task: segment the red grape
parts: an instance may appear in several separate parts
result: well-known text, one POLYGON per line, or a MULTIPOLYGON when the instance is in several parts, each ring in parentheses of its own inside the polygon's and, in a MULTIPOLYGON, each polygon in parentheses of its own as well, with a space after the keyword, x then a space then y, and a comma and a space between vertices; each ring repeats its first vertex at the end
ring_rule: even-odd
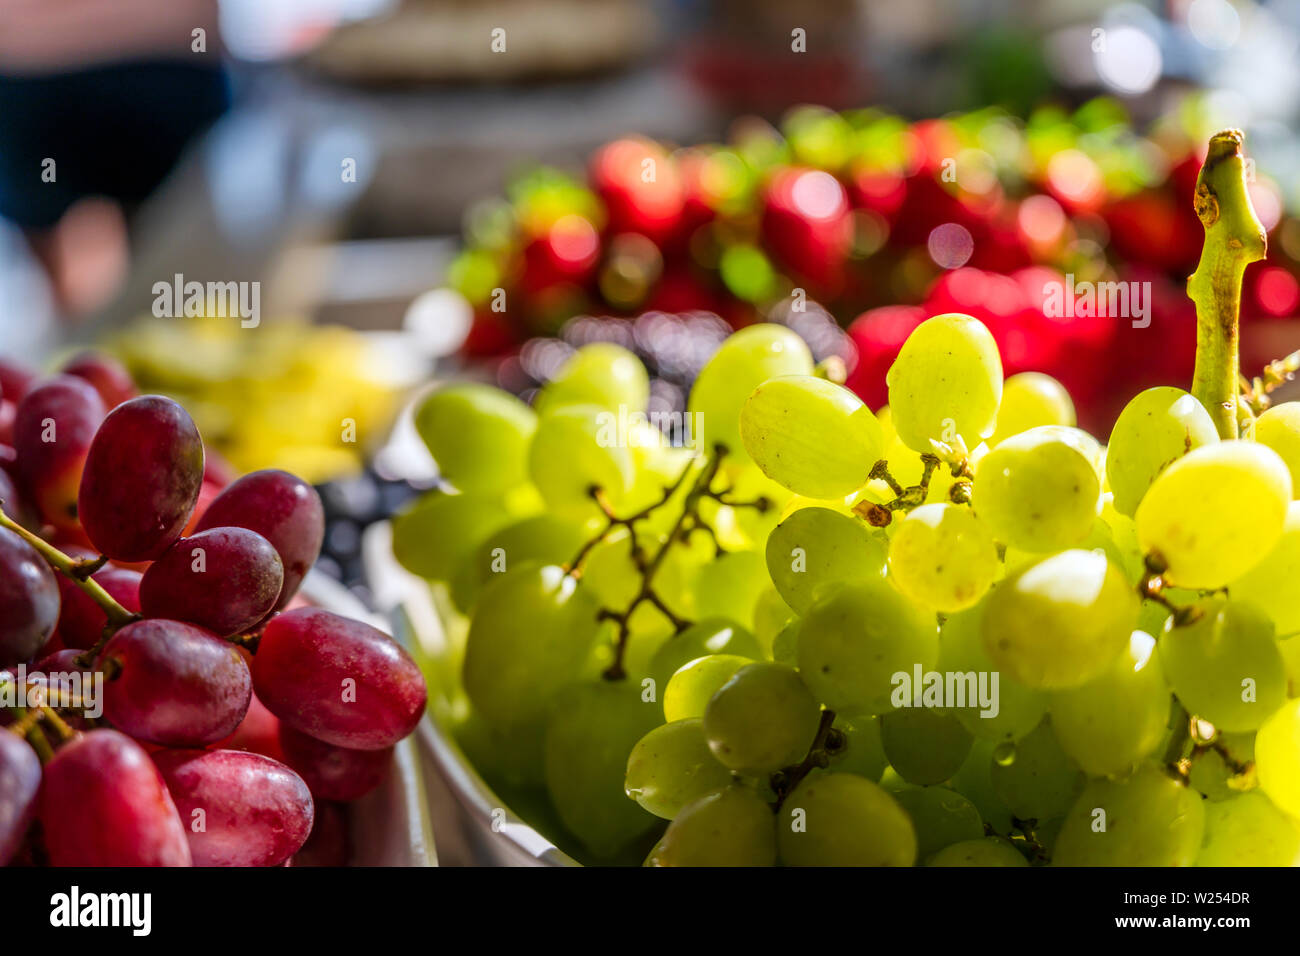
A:
POLYGON ((251 690, 249 671, 238 649, 204 629, 183 622, 151 619, 133 623, 119 630, 106 645, 96 665, 108 676, 104 690, 104 714, 113 725, 139 739, 168 746, 204 746, 231 734, 247 712, 251 690))
POLYGON ((45 646, 54 630, 59 616, 59 588, 54 573, 34 549, 13 532, 0 527, 0 666, 31 660, 45 646))
POLYGON ((0 733, 0 866, 6 865, 15 853, 23 839, 34 814, 41 781, 41 765, 35 753, 26 741, 7 731, 0 733))
POLYGON ((34 370, 12 359, 0 356, 0 395, 6 400, 15 403, 19 402, 31 386, 39 378, 39 374, 34 370))
POLYGON ((38 815, 50 861, 54 866, 190 866, 191 854, 183 823, 156 767, 141 746, 123 734, 111 729, 98 729, 87 732, 60 748, 45 766, 38 815))
POLYGON ((393 747, 376 750, 357 750, 334 746, 302 733, 286 725, 280 724, 280 738, 285 762, 300 775, 317 798, 344 802, 354 800, 375 789, 387 775, 392 761, 393 747))
POLYGON ((66 362, 61 369, 64 374, 76 376, 89 382, 99 394, 106 409, 110 410, 139 394, 128 371, 116 360, 100 352, 88 351, 77 354, 66 362))
POLYGON ((256 692, 264 704, 285 723, 320 740, 343 747, 372 750, 389 747, 410 733, 423 713, 427 692, 419 669, 404 650, 388 636, 366 624, 312 607, 283 612, 270 621, 262 636, 252 667, 256 692))
POLYGON ((153 756, 185 825, 194 866, 276 866, 301 849, 311 831, 314 814, 312 797, 302 779, 286 766, 260 754, 234 750, 166 750, 153 756))
POLYGON ((324 512, 319 496, 313 488, 297 476, 279 470, 264 470, 248 474, 234 482, 212 501, 196 526, 200 531, 221 526, 246 528, 265 537, 278 552, 283 564, 284 582, 274 609, 282 609, 298 590, 302 580, 317 558, 324 537, 324 512))
MULTIPOLYGON (((67 647, 81 649, 93 647, 100 639, 107 621, 106 612, 81 587, 61 574, 58 581, 62 604, 59 620, 59 632, 67 647)), ((141 574, 135 571, 108 566, 95 573, 92 578, 122 606, 133 614, 140 611, 140 593, 141 574)))
POLYGON ((140 586, 141 608, 146 617, 179 620, 199 625, 223 638, 246 632, 272 609, 281 591, 283 576, 281 560, 273 546, 261 535, 243 528, 218 526, 177 541, 145 571, 140 586))
POLYGON ((81 522, 88 537, 98 550, 113 559, 134 562, 158 558, 180 535, 196 503, 204 469, 204 451, 199 433, 188 413, 171 399, 150 395, 129 400, 110 412, 97 432, 87 455, 78 499, 81 522))
POLYGON ((78 521, 78 489, 92 441, 104 417, 104 406, 98 394, 84 379, 61 375, 30 389, 18 406, 14 426, 14 446, 18 456, 18 464, 31 501, 45 521, 62 529, 76 528, 78 521))
POLYGON ((247 751, 260 754, 286 764, 280 738, 281 725, 279 719, 266 708, 254 693, 250 699, 247 713, 233 734, 214 745, 221 749, 247 751))

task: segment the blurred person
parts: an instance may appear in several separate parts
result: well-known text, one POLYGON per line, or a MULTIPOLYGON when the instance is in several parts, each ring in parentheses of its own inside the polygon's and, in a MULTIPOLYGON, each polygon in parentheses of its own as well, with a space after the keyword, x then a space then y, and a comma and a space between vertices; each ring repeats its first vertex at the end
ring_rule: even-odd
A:
POLYGON ((80 316, 103 304, 115 291, 128 265, 128 221, 136 208, 172 170, 188 142, 229 108, 231 95, 219 41, 217 0, 0 0, 0 216, 21 227, 33 252, 48 275, 57 306, 64 315, 80 316))

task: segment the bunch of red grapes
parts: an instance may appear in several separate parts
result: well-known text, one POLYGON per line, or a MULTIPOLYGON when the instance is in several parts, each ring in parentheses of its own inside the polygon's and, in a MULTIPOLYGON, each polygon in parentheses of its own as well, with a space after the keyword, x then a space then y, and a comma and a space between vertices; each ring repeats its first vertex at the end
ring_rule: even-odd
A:
POLYGON ((325 519, 316 490, 286 471, 258 471, 234 480, 222 462, 208 452, 188 412, 167 397, 140 395, 122 368, 101 355, 86 353, 46 380, 7 360, 0 360, 0 615, 0 702, 0 802, 0 862, 85 866, 342 864, 347 853, 343 804, 376 788, 388 774, 395 745, 413 731, 424 710, 427 689, 416 665, 396 641, 367 624, 307 605, 297 594, 321 547, 325 519))
MULTIPOLYGON (((1071 115, 1043 109, 1022 124, 993 111, 909 123, 878 111, 795 110, 777 130, 765 124, 741 124, 728 143, 675 149, 640 136, 615 140, 593 153, 583 182, 554 170, 533 170, 511 185, 506 202, 477 208, 467 217, 466 249, 451 270, 450 282, 473 302, 477 319, 465 348, 472 357, 508 352, 530 336, 555 333, 573 316, 712 311, 737 328, 790 306, 795 292, 825 308, 852 335, 858 364, 848 383, 874 409, 884 403, 883 373, 920 319, 949 310, 980 317, 997 338, 1009 374, 1033 369, 1054 375, 1071 389, 1085 424, 1108 428, 1116 396, 1150 385, 1181 383, 1192 373, 1195 314, 1183 288, 1198 259, 1203 233, 1191 203, 1203 137, 1164 134, 1159 142, 1138 137, 1116 105, 1101 99, 1071 115), (1044 287, 1063 288, 1068 298, 1079 281, 1143 284, 1143 315, 1085 315, 1052 304, 1044 287)), ((1243 320, 1296 316, 1300 309, 1300 223, 1282 217, 1278 192, 1261 175, 1255 202, 1270 229, 1290 228, 1294 241, 1270 243, 1270 261, 1248 272, 1242 303, 1243 320)), ((1255 360, 1247 334, 1245 360, 1255 360)))

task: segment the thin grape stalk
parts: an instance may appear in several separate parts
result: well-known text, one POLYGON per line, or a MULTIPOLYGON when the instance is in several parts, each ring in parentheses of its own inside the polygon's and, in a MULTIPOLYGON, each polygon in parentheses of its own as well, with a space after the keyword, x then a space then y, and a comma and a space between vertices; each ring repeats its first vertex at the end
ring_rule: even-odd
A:
POLYGON ((1240 377, 1241 399, 1256 418, 1271 406, 1270 394, 1284 384, 1294 379, 1296 373, 1300 371, 1300 349, 1282 358, 1274 360, 1266 365, 1259 376, 1248 380, 1244 375, 1240 377))
MULTIPOLYGON (((897 511, 909 512, 927 501, 930 485, 937 470, 944 462, 935 454, 920 454, 924 470, 917 484, 905 487, 892 475, 888 467, 888 461, 883 459, 875 463, 869 475, 871 479, 884 481, 895 495, 894 499, 883 504, 860 500, 853 508, 854 513, 875 527, 886 527, 891 523, 893 513, 897 511)), ((950 487, 949 497, 952 502, 958 504, 969 504, 973 474, 965 458, 958 457, 950 460, 949 464, 953 478, 959 479, 950 487)))
POLYGON ((665 489, 659 500, 631 515, 620 517, 612 509, 601 488, 594 486, 588 492, 602 510, 606 520, 604 527, 590 540, 585 543, 567 566, 570 576, 581 577, 583 563, 593 549, 620 527, 628 531, 631 544, 631 556, 641 577, 640 587, 623 610, 601 608, 599 619, 615 622, 618 628, 613 660, 602 675, 608 680, 621 680, 627 676, 623 663, 630 634, 632 613, 643 603, 648 603, 667 619, 679 634, 694 622, 683 619, 672 610, 653 587, 654 579, 673 545, 698 530, 708 533, 718 553, 722 550, 712 528, 699 513, 700 504, 706 497, 731 508, 753 508, 761 512, 770 508, 771 502, 764 497, 744 501, 731 498, 729 490, 713 490, 713 483, 722 464, 725 449, 719 445, 707 457, 697 473, 697 460, 689 461, 676 480, 665 489), (648 556, 637 539, 636 524, 668 505, 687 483, 695 473, 674 524, 653 555, 648 556))

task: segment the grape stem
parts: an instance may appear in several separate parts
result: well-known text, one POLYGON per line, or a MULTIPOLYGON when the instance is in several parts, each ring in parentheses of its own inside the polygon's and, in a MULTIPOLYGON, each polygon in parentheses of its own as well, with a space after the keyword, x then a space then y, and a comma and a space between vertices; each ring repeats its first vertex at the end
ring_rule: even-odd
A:
POLYGON ((1267 364, 1258 377, 1248 380, 1242 375, 1241 382, 1242 399, 1256 417, 1270 406, 1269 394, 1292 379, 1300 369, 1300 349, 1288 355, 1267 364))
POLYGON ((891 501, 881 504, 863 500, 856 503, 852 509, 854 513, 863 518, 874 527, 886 527, 891 523, 893 511, 910 511, 925 503, 934 473, 942 462, 935 454, 923 453, 920 457, 923 464, 923 473, 918 484, 905 488, 890 472, 887 460, 882 459, 876 462, 869 473, 869 479, 885 481, 895 496, 891 501))
POLYGON ((108 559, 103 556, 86 560, 73 559, 40 537, 12 520, 3 510, 4 501, 0 500, 0 526, 18 535, 41 555, 50 566, 73 582, 103 609, 107 618, 104 635, 95 646, 78 657, 77 662, 84 666, 90 664, 114 631, 140 618, 116 601, 91 575, 105 565, 108 559))
POLYGON ((1239 310, 1243 273, 1248 264, 1265 258, 1267 237, 1248 195, 1243 157, 1243 133, 1233 128, 1216 133, 1210 139, 1206 159, 1197 180, 1193 206, 1204 228, 1205 239, 1198 267, 1188 280, 1188 294, 1195 304, 1197 315, 1197 348, 1192 391, 1209 412, 1222 439, 1236 439, 1239 434, 1239 414, 1249 414, 1249 405, 1239 402, 1240 382, 1239 359, 1239 310))
POLYGON ((1193 606, 1180 607, 1172 603, 1164 593, 1167 583, 1163 576, 1168 567, 1160 556, 1153 552, 1144 558, 1144 572, 1137 586, 1138 593, 1141 598, 1154 601, 1164 607, 1173 615, 1175 626, 1185 626, 1195 622, 1200 617, 1202 612, 1193 606))
POLYGON ((1179 782, 1186 783, 1190 765, 1187 755, 1188 745, 1192 739, 1192 718, 1188 711, 1180 703, 1176 713, 1174 730, 1164 755, 1164 763, 1179 782))
POLYGON ((827 709, 822 711, 819 725, 808 753, 800 764, 781 770, 771 776, 770 784, 777 797, 773 807, 774 812, 779 811, 784 801, 813 769, 828 767, 827 743, 833 733, 833 724, 836 716, 833 711, 827 709))

